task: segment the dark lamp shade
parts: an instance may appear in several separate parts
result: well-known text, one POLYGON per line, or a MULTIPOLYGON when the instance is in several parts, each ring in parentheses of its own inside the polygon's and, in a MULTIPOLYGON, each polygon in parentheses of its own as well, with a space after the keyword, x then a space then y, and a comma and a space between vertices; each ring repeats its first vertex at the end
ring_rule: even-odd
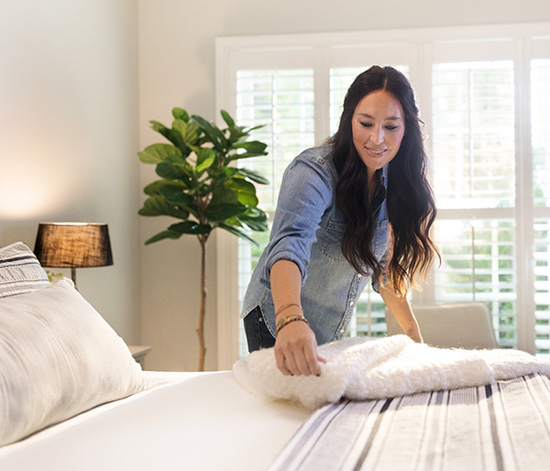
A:
POLYGON ((40 223, 37 234, 34 251, 41 264, 46 267, 67 268, 100 267, 114 264, 107 224, 95 223, 40 223))

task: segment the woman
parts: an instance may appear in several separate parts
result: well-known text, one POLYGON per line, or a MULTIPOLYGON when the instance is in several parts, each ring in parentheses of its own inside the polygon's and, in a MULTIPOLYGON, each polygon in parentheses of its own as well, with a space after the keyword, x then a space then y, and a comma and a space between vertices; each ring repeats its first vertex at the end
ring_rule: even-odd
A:
POLYGON ((338 131, 325 145, 304 151, 289 165, 284 174, 269 244, 260 259, 247 290, 242 313, 250 351, 273 346, 278 367, 284 375, 320 375, 320 362, 326 361, 317 354, 317 345, 340 339, 345 333, 358 298, 369 278, 406 334, 417 342, 422 342, 421 332, 406 297, 407 289, 413 285, 418 274, 425 275, 438 252, 429 235, 436 213, 434 199, 426 175, 427 159, 413 90, 405 76, 393 68, 373 66, 358 76, 348 90, 338 131))

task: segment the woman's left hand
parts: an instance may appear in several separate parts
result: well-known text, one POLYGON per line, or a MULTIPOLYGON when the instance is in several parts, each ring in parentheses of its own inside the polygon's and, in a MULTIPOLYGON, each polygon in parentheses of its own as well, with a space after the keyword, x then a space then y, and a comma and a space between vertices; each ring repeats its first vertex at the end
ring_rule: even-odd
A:
POLYGON ((379 292, 387 306, 401 327, 404 333, 417 343, 423 343, 423 340, 419 326, 412 310, 409 304, 406 296, 397 296, 391 287, 381 286, 379 292))
POLYGON ((417 343, 424 343, 423 340, 421 333, 418 327, 418 325, 416 328, 408 329, 407 331, 403 332, 414 341, 417 343))

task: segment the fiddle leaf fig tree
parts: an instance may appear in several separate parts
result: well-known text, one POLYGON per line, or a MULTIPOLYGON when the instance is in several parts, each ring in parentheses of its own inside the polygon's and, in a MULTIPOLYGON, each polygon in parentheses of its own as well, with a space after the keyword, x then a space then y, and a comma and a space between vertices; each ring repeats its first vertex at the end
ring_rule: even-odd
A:
POLYGON ((226 127, 221 129, 215 124, 195 115, 190 116, 183 108, 173 108, 172 113, 174 119, 170 128, 156 121, 150 121, 152 128, 169 142, 150 145, 138 154, 141 162, 156 165, 156 173, 160 178, 147 185, 143 192, 148 196, 138 214, 144 216, 170 216, 178 220, 166 229, 148 239, 146 245, 165 239, 177 239, 186 234, 197 236, 201 249, 201 291, 198 333, 199 341, 199 371, 203 371, 206 349, 204 334, 204 326, 206 299, 206 251, 208 238, 214 229, 220 228, 257 245, 246 230, 267 231, 267 215, 259 208, 255 184, 269 184, 267 180, 254 171, 235 165, 236 160, 247 159, 266 155, 266 144, 250 138, 252 131, 261 126, 248 128, 236 125, 232 117, 225 110, 220 112, 226 127))

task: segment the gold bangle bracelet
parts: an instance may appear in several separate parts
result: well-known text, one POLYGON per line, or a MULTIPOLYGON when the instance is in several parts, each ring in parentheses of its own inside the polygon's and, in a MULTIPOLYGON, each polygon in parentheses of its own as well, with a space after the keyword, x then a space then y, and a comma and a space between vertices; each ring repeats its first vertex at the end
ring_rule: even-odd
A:
POLYGON ((305 322, 309 327, 309 323, 305 317, 301 315, 290 315, 283 318, 277 322, 276 327, 276 334, 277 336, 280 331, 280 330, 289 324, 293 322, 298 321, 305 322))
POLYGON ((303 311, 300 305, 296 303, 290 303, 285 305, 284 305, 276 311, 275 316, 279 315, 280 313, 288 308, 293 306, 298 307, 303 313, 303 311))

